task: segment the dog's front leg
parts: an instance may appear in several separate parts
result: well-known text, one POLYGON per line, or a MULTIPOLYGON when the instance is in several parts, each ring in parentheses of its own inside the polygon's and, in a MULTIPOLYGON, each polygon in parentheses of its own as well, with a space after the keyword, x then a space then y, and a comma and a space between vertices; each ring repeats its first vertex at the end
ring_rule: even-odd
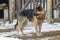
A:
POLYGON ((43 35, 41 31, 41 29, 43 21, 41 20, 42 21, 38 22, 38 28, 37 26, 38 36, 42 36, 43 35))
POLYGON ((38 36, 42 36, 44 34, 41 33, 42 21, 38 22, 40 21, 35 20, 34 24, 35 26, 36 35, 38 36))
POLYGON ((38 28, 38 23, 36 17, 34 17, 33 22, 35 28, 35 32, 37 36, 38 34, 38 30, 37 26, 38 28))

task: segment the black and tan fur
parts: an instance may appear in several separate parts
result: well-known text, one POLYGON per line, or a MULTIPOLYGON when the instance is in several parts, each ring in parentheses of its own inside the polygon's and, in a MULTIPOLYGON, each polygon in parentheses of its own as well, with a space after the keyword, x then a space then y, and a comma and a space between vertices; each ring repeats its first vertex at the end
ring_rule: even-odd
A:
POLYGON ((45 17, 45 10, 41 7, 43 6, 38 6, 34 9, 27 9, 23 10, 20 14, 19 12, 17 25, 16 28, 16 30, 19 34, 19 30, 21 30, 21 33, 23 28, 28 22, 28 21, 32 22, 34 25, 37 37, 38 35, 39 37, 41 33, 41 29, 43 21, 45 17))

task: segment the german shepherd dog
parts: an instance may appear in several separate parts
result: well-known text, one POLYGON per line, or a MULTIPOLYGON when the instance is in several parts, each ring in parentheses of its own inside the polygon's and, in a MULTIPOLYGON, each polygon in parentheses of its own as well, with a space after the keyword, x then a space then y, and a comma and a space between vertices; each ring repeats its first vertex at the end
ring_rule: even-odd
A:
POLYGON ((41 27, 45 17, 45 12, 44 8, 40 5, 38 6, 34 9, 25 9, 21 12, 18 14, 18 21, 15 27, 18 34, 20 29, 22 33, 23 34, 22 30, 23 32, 22 28, 23 30, 23 28, 28 22, 29 21, 33 23, 35 27, 36 35, 39 36, 41 35, 41 27))

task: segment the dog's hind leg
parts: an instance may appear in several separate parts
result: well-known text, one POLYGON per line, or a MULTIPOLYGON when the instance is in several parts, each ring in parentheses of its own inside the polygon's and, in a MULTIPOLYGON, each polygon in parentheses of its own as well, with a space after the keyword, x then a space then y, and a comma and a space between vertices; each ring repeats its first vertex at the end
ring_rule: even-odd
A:
POLYGON ((24 27, 27 25, 28 21, 27 22, 27 18, 24 18, 23 24, 22 24, 23 27, 21 28, 21 31, 24 36, 23 32, 23 28, 24 27))
POLYGON ((17 22, 15 25, 14 29, 16 29, 16 28, 18 24, 18 19, 17 22))
POLYGON ((20 32, 18 31, 22 32, 21 35, 23 35, 23 30, 24 24, 27 18, 25 17, 20 17, 22 18, 18 19, 18 24, 16 28, 18 34, 20 32))
POLYGON ((19 20, 18 19, 18 24, 16 28, 16 30, 19 36, 20 33, 18 32, 20 31, 22 26, 22 22, 19 20))

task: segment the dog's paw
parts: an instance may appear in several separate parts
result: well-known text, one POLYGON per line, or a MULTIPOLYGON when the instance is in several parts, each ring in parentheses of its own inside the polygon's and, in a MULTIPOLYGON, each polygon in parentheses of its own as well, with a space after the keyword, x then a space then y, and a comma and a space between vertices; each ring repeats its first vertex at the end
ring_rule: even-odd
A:
POLYGON ((35 35, 39 36, 43 36, 43 34, 41 33, 39 33, 35 35))

